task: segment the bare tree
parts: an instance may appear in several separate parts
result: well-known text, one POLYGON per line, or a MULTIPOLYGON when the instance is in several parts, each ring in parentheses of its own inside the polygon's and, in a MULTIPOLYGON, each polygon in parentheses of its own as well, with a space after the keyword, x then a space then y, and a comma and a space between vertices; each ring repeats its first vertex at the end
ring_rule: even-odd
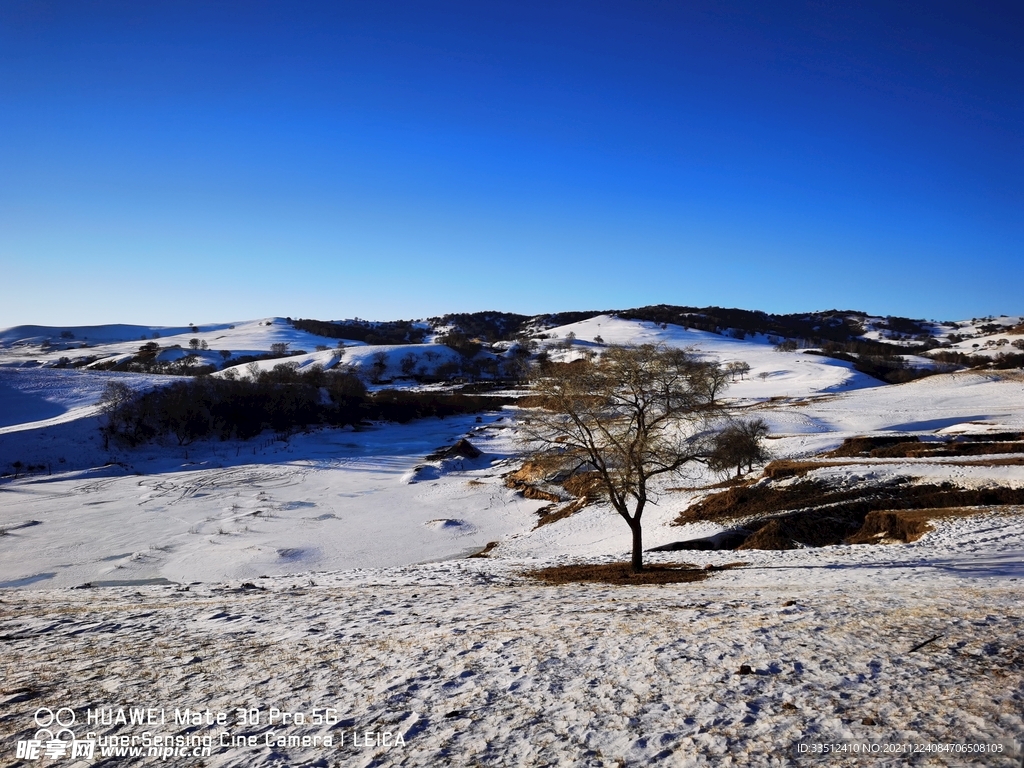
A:
POLYGON ((525 379, 529 372, 529 368, 526 359, 518 355, 504 359, 501 370, 501 374, 507 379, 515 381, 519 381, 525 379))
POLYGON ((285 342, 273 342, 270 347, 271 353, 279 357, 286 355, 288 350, 289 343, 285 342))
POLYGON ((401 358, 400 365, 401 370, 404 376, 409 377, 413 376, 418 363, 418 357, 412 353, 408 353, 401 358))
POLYGON ((711 449, 712 425, 722 410, 716 400, 726 378, 716 362, 701 361, 687 351, 647 345, 634 348, 610 347, 599 359, 549 365, 542 369, 534 387, 544 407, 532 410, 524 419, 523 429, 534 458, 572 472, 587 470, 596 472, 613 508, 627 523, 632 533, 632 570, 643 571, 642 516, 647 504, 657 499, 650 482, 660 476, 678 474, 691 462, 706 460, 711 449))
POLYGON ((735 466, 737 478, 741 475, 744 465, 750 472, 754 464, 767 460, 769 454, 763 444, 763 440, 769 433, 769 427, 762 418, 735 423, 720 431, 714 438, 712 451, 709 457, 708 467, 717 472, 728 472, 735 466))
POLYGON ((388 356, 385 351, 379 350, 372 355, 372 363, 370 367, 371 371, 371 381, 379 384, 388 368, 388 356))
POLYGON ((134 400, 134 392, 125 382, 115 379, 107 382, 105 386, 99 402, 100 410, 106 420, 100 427, 104 442, 104 450, 108 449, 110 437, 119 433, 126 425, 126 408, 134 400))
POLYGON ((749 364, 743 361, 733 361, 726 366, 726 369, 732 377, 732 380, 735 381, 735 377, 738 375, 742 381, 745 374, 749 373, 751 368, 749 364))

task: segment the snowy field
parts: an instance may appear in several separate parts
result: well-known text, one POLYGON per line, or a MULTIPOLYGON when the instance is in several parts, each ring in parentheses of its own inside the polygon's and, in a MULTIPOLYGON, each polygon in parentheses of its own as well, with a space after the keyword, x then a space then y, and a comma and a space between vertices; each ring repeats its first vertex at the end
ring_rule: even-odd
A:
MULTIPOLYGON (((168 378, 53 368, 35 346, 47 329, 0 333, 0 480, 0 637, 4 644, 0 715, 0 765, 39 764, 16 760, 14 743, 32 737, 37 707, 69 707, 84 721, 88 709, 131 707, 229 712, 228 724, 93 725, 99 735, 156 733, 215 738, 210 757, 171 757, 168 765, 552 765, 1021 765, 1012 742, 1024 740, 1024 620, 1020 616, 1024 517, 1016 507, 945 521, 914 543, 768 551, 663 553, 652 562, 747 563, 697 583, 660 586, 541 586, 521 574, 526 569, 565 562, 621 560, 629 550, 629 528, 604 505, 593 505, 556 523, 535 528, 540 503, 505 487, 502 475, 518 467, 514 409, 482 415, 263 438, 104 450, 98 430, 98 397, 111 377, 143 389, 168 378), (814 756, 814 744, 845 742, 1004 744, 999 755, 814 756), (484 453, 479 459, 426 460, 427 454, 465 436, 484 453), (334 723, 266 722, 271 708, 289 713, 335 712, 334 723), (237 707, 260 709, 259 724, 235 724, 237 707), (488 559, 464 559, 495 541, 488 559), (221 746, 221 735, 254 740, 221 746)), ((930 441, 957 435, 1024 431, 1024 379, 1018 371, 946 374, 886 387, 838 360, 776 350, 764 337, 741 339, 602 316, 554 330, 559 335, 544 341, 555 360, 610 343, 668 343, 752 368, 726 391, 735 412, 765 418, 772 430, 770 449, 777 458, 809 458, 855 435, 915 435, 930 441), (569 351, 558 346, 570 331, 578 340, 569 351)), ((815 472, 845 482, 901 476, 968 487, 1024 486, 1024 464, 971 459, 847 461, 815 472)), ((666 487, 644 517, 647 547, 714 533, 716 524, 670 525, 712 479, 698 473, 666 487)), ((252 353, 282 342, 316 348, 293 329, 254 323, 214 326, 209 341, 252 353)), ((73 329, 75 337, 134 350, 155 328, 73 329)), ((82 765, 160 763, 158 757, 105 757, 82 765)), ((363 346, 350 359, 368 359, 375 348, 363 346)))
MULTIPOLYGON (((87 709, 145 707, 167 712, 187 708, 229 713, 227 726, 92 726, 100 735, 187 734, 214 739, 207 765, 469 766, 766 765, 1019 765, 1010 755, 1013 737, 1021 732, 1022 631, 1016 570, 981 567, 964 570, 928 564, 830 564, 827 558, 790 559, 785 565, 763 563, 719 573, 704 583, 646 587, 550 587, 527 584, 511 563, 470 561, 328 575, 257 580, 257 590, 225 585, 5 593, 2 599, 5 691, 34 691, 31 702, 5 705, 5 743, 30 737, 34 708, 68 706, 85 719, 87 709), (847 740, 883 744, 1006 743, 1004 755, 963 758, 938 755, 810 759, 799 747, 847 740), (331 746, 285 747, 279 741, 302 736, 331 737, 331 746), (272 710, 306 714, 308 723, 267 722, 272 710), (257 725, 237 724, 238 707, 261 710, 257 725), (256 746, 219 746, 241 736, 255 736, 256 746), (330 710, 330 723, 312 725, 316 712, 330 710)), ((100 764, 122 764, 129 758, 110 758, 100 764)))

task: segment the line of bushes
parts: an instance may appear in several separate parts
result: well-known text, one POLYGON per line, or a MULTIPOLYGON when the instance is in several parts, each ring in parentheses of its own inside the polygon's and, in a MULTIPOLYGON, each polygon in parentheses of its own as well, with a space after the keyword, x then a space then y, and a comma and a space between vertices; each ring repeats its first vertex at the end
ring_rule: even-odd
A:
POLYGON ((940 373, 944 373, 953 370, 953 366, 940 366, 933 368, 916 368, 909 365, 901 357, 893 356, 856 356, 834 349, 830 351, 805 350, 805 354, 818 355, 841 360, 852 363, 855 370, 890 384, 904 383, 940 373))
POLYGON ((965 366, 969 368, 984 368, 1001 369, 1024 368, 1024 353, 1000 353, 991 357, 983 355, 968 355, 952 351, 940 351, 929 355, 933 359, 940 362, 965 366))
POLYGON ((362 341, 370 345, 384 345, 417 344, 422 343, 428 330, 416 325, 411 321, 404 320, 372 323, 367 321, 356 320, 337 322, 308 319, 289 320, 294 328, 316 335, 330 338, 362 341))
POLYGON ((140 394, 133 393, 121 383, 113 381, 104 396, 101 408, 105 415, 101 428, 106 444, 112 439, 132 447, 162 436, 175 436, 179 445, 186 445, 197 439, 212 437, 250 439, 268 428, 282 433, 313 426, 357 426, 368 421, 390 421, 402 423, 418 418, 433 416, 441 417, 493 410, 512 402, 511 398, 490 397, 448 393, 384 390, 371 395, 357 376, 348 372, 324 371, 316 368, 304 373, 280 365, 279 369, 248 379, 229 379, 202 377, 179 382, 140 394))

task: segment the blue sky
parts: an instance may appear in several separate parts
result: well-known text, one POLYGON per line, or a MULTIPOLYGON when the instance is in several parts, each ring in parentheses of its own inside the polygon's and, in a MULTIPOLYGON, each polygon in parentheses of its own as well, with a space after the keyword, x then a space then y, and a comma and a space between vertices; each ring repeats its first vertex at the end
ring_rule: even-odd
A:
POLYGON ((392 319, 488 309, 523 312, 618 308, 657 303, 733 306, 779 312, 837 308, 942 319, 1024 312, 1024 17, 1009 4, 790 2, 709 3, 409 2, 60 2, 5 0, 0 10, 0 325, 120 322, 176 324, 268 316, 392 319))

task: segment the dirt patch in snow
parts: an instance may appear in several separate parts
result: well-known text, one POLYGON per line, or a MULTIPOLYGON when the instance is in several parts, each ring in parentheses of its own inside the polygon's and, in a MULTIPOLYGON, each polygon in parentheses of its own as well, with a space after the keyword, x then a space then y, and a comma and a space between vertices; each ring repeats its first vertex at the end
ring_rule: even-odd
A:
POLYGON ((897 511, 885 510, 873 511, 867 515, 861 528, 856 534, 848 539, 848 543, 854 544, 863 543, 877 543, 889 541, 908 542, 915 541, 932 529, 930 522, 937 519, 974 516, 980 511, 975 508, 947 508, 941 509, 902 510, 897 511))
POLYGON ((919 444, 920 440, 916 437, 900 436, 861 436, 845 439, 838 449, 823 454, 827 457, 849 457, 870 455, 872 451, 897 445, 910 443, 919 444))
POLYGON ((557 462, 551 462, 531 460, 524 463, 520 469, 505 476, 505 486, 518 491, 527 499, 553 502, 537 511, 538 521, 535 528, 552 523, 570 516, 605 496, 599 472, 580 472, 566 476, 557 462), (568 500, 567 496, 576 498, 568 500))
POLYGON ((678 515, 676 524, 707 521, 742 525, 753 533, 736 549, 793 549, 802 546, 823 546, 844 543, 870 543, 886 540, 913 541, 928 531, 927 520, 943 516, 973 514, 990 511, 991 507, 1024 504, 1024 489, 997 487, 981 489, 966 489, 947 484, 912 484, 902 481, 881 485, 836 488, 824 482, 808 481, 773 487, 746 485, 709 496, 678 515))
POLYGON ((458 440, 455 444, 437 449, 426 457, 428 461, 434 461, 451 458, 465 458, 474 459, 479 457, 483 454, 477 447, 464 438, 458 440))
POLYGON ((687 583, 705 580, 714 571, 741 567, 745 563, 734 563, 722 566, 710 566, 702 568, 689 564, 667 565, 649 565, 639 573, 634 573, 629 562, 616 562, 600 564, 573 564, 556 566, 524 572, 525 575, 548 584, 571 584, 583 582, 592 582, 621 585, 687 583))
POLYGON ((768 463, 763 470, 763 476, 775 480, 784 479, 790 477, 804 476, 807 472, 827 466, 821 462, 813 461, 787 460, 775 460, 768 463))
POLYGON ((1019 433, 1000 433, 995 434, 964 436, 955 441, 923 442, 916 436, 875 436, 847 438, 840 447, 822 455, 827 457, 916 458, 969 456, 1024 453, 1024 437, 1019 433))
POLYGON ((499 546, 500 542, 498 541, 491 541, 486 544, 486 546, 476 553, 469 555, 469 558, 489 558, 491 552, 499 546))
POLYGON ((563 499, 558 495, 541 489, 532 485, 525 485, 519 488, 524 498, 535 500, 554 502, 559 502, 563 499))
POLYGON ((545 525, 553 523, 566 518, 579 511, 585 507, 587 503, 587 498, 579 498, 561 506, 557 504, 548 505, 537 511, 538 519, 535 529, 545 525))

